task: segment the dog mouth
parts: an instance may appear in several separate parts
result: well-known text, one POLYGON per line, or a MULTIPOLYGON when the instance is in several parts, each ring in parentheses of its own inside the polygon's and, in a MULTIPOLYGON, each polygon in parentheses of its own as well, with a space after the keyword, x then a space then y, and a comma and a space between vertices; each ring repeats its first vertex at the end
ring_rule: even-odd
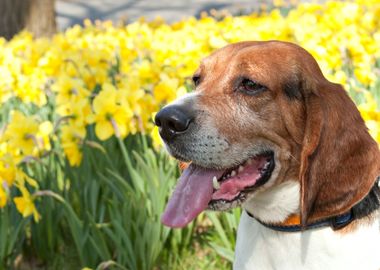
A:
POLYGON ((204 168, 192 163, 184 170, 170 199, 161 220, 166 226, 177 228, 184 227, 198 216, 204 209, 221 210, 226 210, 237 206, 241 204, 247 199, 247 195, 266 183, 270 178, 275 166, 274 156, 274 152, 263 152, 248 159, 236 166, 224 169, 220 169, 204 168))
POLYGON ((226 210, 232 207, 235 202, 242 203, 246 200, 247 194, 257 189, 268 181, 273 171, 275 165, 273 152, 270 152, 255 156, 249 159, 242 164, 226 171, 218 180, 215 176, 213 179, 213 191, 212 198, 207 207, 212 210, 226 210))

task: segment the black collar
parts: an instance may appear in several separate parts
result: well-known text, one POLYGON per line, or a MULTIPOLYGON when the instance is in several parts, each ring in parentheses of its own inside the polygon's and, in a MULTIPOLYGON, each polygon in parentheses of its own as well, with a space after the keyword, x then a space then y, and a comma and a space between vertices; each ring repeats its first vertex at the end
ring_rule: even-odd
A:
POLYGON ((375 184, 365 198, 355 205, 347 212, 343 214, 323 219, 303 226, 299 224, 295 225, 271 224, 263 222, 256 218, 251 213, 247 212, 248 215, 253 218, 266 227, 276 231, 287 232, 298 232, 313 229, 330 226, 334 230, 338 230, 346 226, 355 220, 360 219, 369 215, 376 210, 380 208, 380 196, 379 177, 375 183, 375 184))

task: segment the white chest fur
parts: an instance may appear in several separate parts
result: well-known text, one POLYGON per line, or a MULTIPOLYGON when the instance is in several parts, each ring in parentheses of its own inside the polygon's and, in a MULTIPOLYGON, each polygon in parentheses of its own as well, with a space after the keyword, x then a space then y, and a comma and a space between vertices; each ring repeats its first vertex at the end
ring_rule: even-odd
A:
MULTIPOLYGON (((322 270, 356 270, 360 269, 371 270, 380 270, 380 225, 378 220, 370 225, 363 225, 356 230, 350 233, 338 233, 327 227, 320 229, 311 230, 300 233, 292 233, 278 232, 265 227, 243 212, 239 226, 235 255, 234 270, 241 270, 322 270)), ((282 190, 281 193, 288 193, 282 190)), ((269 204, 273 208, 273 203, 269 204)))

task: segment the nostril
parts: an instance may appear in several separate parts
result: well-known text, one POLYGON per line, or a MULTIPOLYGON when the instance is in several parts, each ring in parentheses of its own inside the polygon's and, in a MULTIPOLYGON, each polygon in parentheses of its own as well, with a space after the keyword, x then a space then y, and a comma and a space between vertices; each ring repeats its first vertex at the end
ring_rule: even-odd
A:
POLYGON ((188 119, 180 119, 176 117, 172 117, 168 122, 167 124, 168 128, 172 130, 173 131, 177 132, 181 132, 185 131, 188 127, 190 122, 188 119))
POLYGON ((168 125, 167 125, 169 129, 173 130, 173 131, 177 130, 176 126, 177 126, 175 121, 168 121, 168 125))

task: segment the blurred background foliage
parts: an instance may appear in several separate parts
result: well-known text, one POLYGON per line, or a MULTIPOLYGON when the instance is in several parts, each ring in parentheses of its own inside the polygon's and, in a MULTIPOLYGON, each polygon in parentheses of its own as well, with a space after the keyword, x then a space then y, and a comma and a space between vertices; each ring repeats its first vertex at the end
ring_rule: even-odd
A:
POLYGON ((169 24, 160 19, 148 22, 143 19, 124 26, 115 26, 110 22, 84 22, 84 26, 75 26, 48 38, 35 38, 30 32, 21 32, 8 41, 0 37, 0 240, 0 269, 77 269, 86 267, 94 269, 230 269, 233 258, 233 250, 240 210, 219 214, 209 212, 198 217, 196 221, 182 230, 169 229, 160 225, 160 216, 179 174, 176 162, 164 152, 152 119, 160 107, 193 88, 190 78, 202 57, 229 43, 245 40, 265 40, 276 39, 294 42, 304 47, 316 58, 326 77, 343 85, 357 104, 374 138, 380 143, 380 116, 378 110, 380 87, 380 1, 359 0, 346 2, 327 1, 323 4, 304 3, 284 4, 277 1, 270 5, 263 6, 256 12, 248 15, 232 16, 225 12, 202 15, 200 19, 192 18, 169 24))

